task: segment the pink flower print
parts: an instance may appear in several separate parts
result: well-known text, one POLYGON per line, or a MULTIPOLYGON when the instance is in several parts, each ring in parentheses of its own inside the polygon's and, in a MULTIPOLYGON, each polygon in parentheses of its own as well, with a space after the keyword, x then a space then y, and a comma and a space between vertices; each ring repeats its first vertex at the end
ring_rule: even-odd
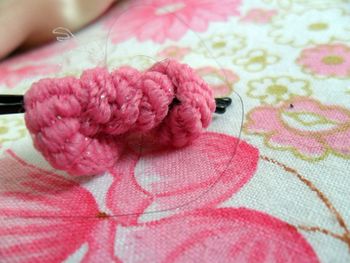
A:
POLYGON ((194 211, 190 213, 181 214, 168 218, 127 229, 120 233, 125 243, 116 246, 116 251, 122 260, 128 261, 131 257, 137 260, 133 262, 152 262, 156 263, 185 262, 272 262, 319 262, 313 249, 295 227, 267 214, 244 208, 224 208, 220 209, 207 209, 194 211))
POLYGON ((79 182, 70 180, 63 177, 30 165, 20 159, 9 150, 7 157, 0 160, 0 257, 7 262, 61 262, 66 259, 83 245, 88 243, 88 250, 82 262, 96 262, 97 257, 103 258, 110 262, 118 261, 113 254, 113 241, 115 237, 115 224, 100 212, 92 194, 79 185, 79 182))
POLYGON ((338 77, 342 78, 346 77, 350 77, 350 47, 346 45, 342 44, 331 44, 327 45, 320 45, 315 47, 304 49, 301 54, 297 61, 305 70, 318 75, 332 77, 338 77))
POLYGON ((60 66, 56 65, 44 64, 40 65, 30 66, 22 66, 18 68, 15 67, 11 68, 2 68, 0 64, 0 84, 5 84, 7 87, 12 88, 14 87, 23 80, 27 78, 38 76, 45 75, 57 72, 60 70, 60 66))
POLYGON ((266 145, 271 148, 282 150, 290 150, 299 158, 310 161, 323 159, 331 153, 337 156, 348 159, 350 158, 350 111, 340 106, 329 106, 321 104, 319 101, 306 97, 295 97, 277 106, 261 106, 254 109, 248 113, 248 120, 243 129, 248 133, 263 136, 266 145))
POLYGON ((191 50, 190 48, 173 46, 169 46, 158 53, 158 56, 162 58, 162 59, 173 58, 178 60, 182 60, 191 50))
POLYGON ((72 41, 68 42, 51 44, 45 46, 28 52, 20 55, 9 58, 0 63, 0 85, 3 84, 10 88, 12 88, 25 79, 40 76, 44 76, 48 74, 52 74, 58 72, 62 67, 51 62, 46 62, 44 61, 58 54, 60 54, 73 48, 76 44, 72 41))
POLYGON ((140 216, 148 211, 173 210, 179 207, 186 210, 214 206, 228 199, 250 180, 256 170, 258 159, 258 150, 248 144, 233 137, 221 134, 207 132, 186 148, 174 150, 158 149, 151 149, 141 155, 136 153, 132 155, 129 151, 116 165, 114 175, 115 179, 108 192, 106 202, 109 209, 116 215, 130 214, 135 216, 123 217, 114 217, 118 222, 124 225, 136 225, 140 216))
POLYGON ((228 96, 232 93, 233 89, 233 85, 237 82, 238 82, 239 78, 234 72, 229 69, 220 69, 212 67, 203 67, 196 70, 199 75, 206 81, 214 91, 215 98, 216 97, 221 97, 228 96))
POLYGON ((219 21, 226 21, 231 16, 240 14, 237 9, 240 4, 241 0, 222 0, 218 5, 218 1, 208 0, 134 0, 129 3, 127 11, 125 13, 118 9, 115 16, 111 18, 104 24, 109 31, 113 27, 111 33, 111 41, 115 43, 126 40, 135 36, 140 41, 152 40, 157 43, 163 43, 166 39, 177 41, 183 37, 188 30, 192 30, 198 32, 202 32, 206 31, 210 22, 219 21))
POLYGON ((259 8, 252 8, 254 9, 250 9, 246 14, 241 20, 241 21, 254 23, 259 24, 266 24, 271 22, 272 18, 276 15, 277 15, 277 11, 275 10, 267 10, 259 8))

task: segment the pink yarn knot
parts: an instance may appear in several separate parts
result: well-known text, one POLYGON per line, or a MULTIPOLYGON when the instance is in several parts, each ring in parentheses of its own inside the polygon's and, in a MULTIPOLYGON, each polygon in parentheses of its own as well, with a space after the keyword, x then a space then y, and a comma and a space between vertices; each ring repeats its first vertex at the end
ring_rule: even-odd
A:
POLYGON ((122 150, 126 135, 138 133, 155 136, 160 143, 171 146, 178 147, 186 146, 199 136, 203 129, 210 125, 212 114, 216 108, 212 90, 190 67, 172 60, 167 60, 156 64, 144 73, 130 67, 122 67, 110 73, 104 68, 96 68, 84 71, 80 78, 68 77, 53 79, 43 79, 33 84, 31 88, 25 95, 25 106, 26 110, 25 119, 28 129, 32 135, 35 147, 40 151, 53 167, 64 170, 73 175, 90 175, 104 172, 114 165, 122 150))

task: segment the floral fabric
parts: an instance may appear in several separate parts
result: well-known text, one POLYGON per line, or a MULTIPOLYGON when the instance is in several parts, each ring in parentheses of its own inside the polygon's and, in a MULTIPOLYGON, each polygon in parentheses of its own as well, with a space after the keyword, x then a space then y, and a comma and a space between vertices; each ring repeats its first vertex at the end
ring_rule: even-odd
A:
POLYGON ((156 61, 174 58, 193 67, 212 87, 217 97, 230 96, 234 102, 224 115, 216 116, 208 130, 189 147, 177 150, 161 149, 153 142, 135 140, 126 144, 124 153, 112 169, 103 174, 85 178, 73 177, 51 168, 34 148, 21 114, 0 117, 0 262, 350 262, 350 13, 348 0, 185 0, 127 0, 117 4, 96 22, 77 34, 57 35, 57 41, 32 51, 0 62, 0 94, 23 94, 34 81, 44 77, 77 76, 85 69, 97 66, 105 66, 111 69, 124 65, 145 69, 156 61))

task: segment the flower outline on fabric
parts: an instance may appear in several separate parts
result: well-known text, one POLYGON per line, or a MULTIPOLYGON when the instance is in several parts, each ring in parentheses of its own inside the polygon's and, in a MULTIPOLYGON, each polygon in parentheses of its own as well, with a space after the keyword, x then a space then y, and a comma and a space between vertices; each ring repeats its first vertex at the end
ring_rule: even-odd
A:
POLYGON ((239 76, 238 76, 231 70, 226 68, 224 69, 220 69, 213 67, 208 66, 206 67, 197 68, 196 71, 207 83, 209 83, 214 92, 214 96, 216 97, 220 97, 229 96, 231 95, 234 89, 234 85, 239 81, 239 76))
POLYGON ((131 231, 127 229, 122 233, 127 245, 118 244, 116 250, 121 259, 127 260, 137 253, 140 262, 217 262, 218 258, 223 262, 250 262, 254 263, 267 262, 284 262, 293 258, 296 262, 309 263, 317 263, 319 260, 314 250, 304 237, 299 233, 295 227, 268 214, 246 208, 220 208, 216 209, 203 209, 177 215, 155 222, 151 222, 135 228, 131 231), (157 251, 151 250, 148 246, 157 247, 157 251), (168 236, 177 236, 169 240, 168 236), (135 250, 136 246, 139 250, 135 250))
POLYGON ((273 17, 277 14, 277 11, 275 10, 270 10, 259 8, 253 8, 249 10, 248 10, 246 14, 239 20, 243 22, 248 22, 258 24, 267 24, 271 22, 273 17))
POLYGON ((146 1, 135 0, 128 2, 127 12, 120 14, 120 10, 116 15, 121 15, 116 19, 113 15, 105 24, 105 28, 110 30, 113 25, 111 40, 114 44, 135 37, 141 42, 149 40, 161 44, 168 40, 178 41, 190 30, 197 32, 205 32, 211 22, 227 21, 228 17, 239 15, 238 8, 241 2, 240 0, 223 0, 219 5, 215 2, 208 1, 188 0, 181 0, 174 3, 164 0, 148 0, 146 1), (116 26, 115 21, 120 27, 116 26))
POLYGON ((280 76, 276 77, 265 77, 258 79, 248 81, 248 89, 247 94, 249 97, 259 99, 260 103, 265 104, 275 104, 285 100, 288 100, 296 96, 311 96, 312 92, 309 81, 302 79, 295 78, 288 76, 280 76))
POLYGON ((115 218, 121 225, 130 226, 141 224, 140 217, 145 213, 153 210, 155 206, 159 210, 166 211, 172 214, 177 211, 176 208, 180 207, 185 211, 214 206, 228 199, 242 188, 255 174, 257 167, 259 153, 258 149, 247 143, 234 137, 219 133, 205 132, 195 141, 190 146, 173 151, 166 149, 151 146, 140 156, 139 149, 127 150, 128 154, 123 155, 118 161, 112 171, 114 180, 107 193, 106 201, 108 209, 116 215, 131 214, 132 216, 115 218), (227 154, 219 154, 223 152, 227 154))
POLYGON ((350 111, 343 107, 332 105, 325 105, 314 99, 306 97, 295 97, 276 106, 270 105, 259 106, 250 111, 247 116, 247 120, 243 129, 245 133, 256 135, 263 137, 264 143, 267 147, 277 150, 291 151, 297 157, 306 161, 319 161, 324 159, 331 154, 346 159, 350 159, 350 111))
POLYGON ((198 43, 196 49, 195 47, 194 52, 205 55, 206 57, 210 58, 214 57, 215 58, 226 56, 231 56, 241 49, 246 46, 246 37, 239 35, 235 33, 230 33, 229 35, 219 34, 214 34, 207 38, 203 39, 203 42, 198 43))
POLYGON ((151 57, 140 55, 134 55, 136 56, 119 57, 121 56, 110 58, 109 58, 107 62, 108 68, 112 68, 125 67, 131 66, 137 69, 138 70, 143 71, 149 68, 154 64, 155 60, 154 61, 151 57))
POLYGON ((162 59, 172 58, 174 59, 181 60, 185 58, 192 50, 190 47, 181 47, 173 45, 171 46, 169 46, 163 49, 156 55, 162 59))
POLYGON ((329 44, 325 45, 320 45, 313 47, 308 48, 303 50, 297 60, 297 62, 303 69, 307 73, 322 77, 345 78, 350 78, 350 46, 343 44, 329 44))
MULTIPOLYGON (((286 9, 291 9, 291 8, 293 4, 293 0, 263 0, 264 3, 271 4, 276 4, 279 8, 286 9)), ((305 0, 300 0, 303 1, 305 0)))
POLYGON ((0 121, 0 148, 3 143, 4 143, 18 140, 24 137, 27 133, 24 122, 22 118, 17 116, 1 116, 0 121))
POLYGON ((304 12, 296 13, 290 12, 285 15, 279 15, 273 21, 272 26, 272 30, 270 30, 269 35, 275 39, 276 43, 285 45, 289 45, 296 48, 306 46, 312 44, 323 44, 335 41, 346 41, 350 40, 350 25, 348 21, 348 13, 341 9, 337 8, 332 8, 328 9, 308 9, 304 12), (294 30, 288 27, 292 27, 298 30, 294 30))
POLYGON ((101 217, 102 213, 99 209, 93 194, 83 187, 78 182, 57 174, 39 168, 28 163, 17 156, 11 151, 7 151, 5 156, 0 157, 0 171, 6 175, 11 174, 12 184, 8 185, 4 184, 0 189, 1 202, 0 207, 0 255, 10 261, 18 261, 19 256, 23 262, 60 262, 65 260, 83 245, 88 243, 88 249, 83 258, 83 262, 91 262, 102 256, 109 262, 119 262, 113 251, 113 243, 115 236, 116 224, 110 220, 105 220, 101 217), (101 247, 100 240, 108 240, 101 247))
POLYGON ((244 55, 242 55, 234 59, 233 62, 235 64, 243 67, 246 71, 253 72, 258 72, 263 70, 270 65, 274 64, 280 61, 280 57, 278 55, 267 53, 269 52, 263 49, 255 49, 249 51, 244 55))

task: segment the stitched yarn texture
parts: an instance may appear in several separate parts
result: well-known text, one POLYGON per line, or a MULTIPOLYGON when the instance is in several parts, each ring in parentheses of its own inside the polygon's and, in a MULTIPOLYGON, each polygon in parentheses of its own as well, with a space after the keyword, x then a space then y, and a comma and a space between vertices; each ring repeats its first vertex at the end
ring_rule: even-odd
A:
POLYGON ((0 262, 68 262, 184 263, 191 262, 247 262, 252 263, 295 262, 350 263, 350 178, 349 173, 350 143, 350 24, 349 0, 121 0, 100 18, 65 42, 58 42, 0 61, 0 94, 25 94, 35 81, 35 96, 25 95, 29 114, 28 131, 23 114, 0 116, 0 262), (232 104, 223 115, 213 114, 212 97, 231 97, 232 104), (36 150, 41 147, 56 164, 64 163, 66 171, 56 169, 36 150), (185 147, 181 147, 209 123, 209 126, 185 147), (95 176, 71 176, 68 171, 79 174, 91 174, 95 176), (197 76, 210 86, 208 93, 197 76))
POLYGON ((54 168, 64 170, 73 175, 92 175, 106 171, 114 165, 122 150, 122 145, 126 135, 134 133, 148 133, 156 137, 160 144, 177 147, 183 147, 189 144, 199 136, 204 128, 209 126, 215 107, 215 103, 212 89, 187 65, 181 64, 174 60, 158 62, 144 73, 130 67, 123 67, 109 73, 105 68, 97 68, 84 71, 79 79, 72 77, 65 77, 57 79, 43 79, 35 83, 25 95, 25 118, 26 124, 33 137, 35 147, 41 152, 54 168), (177 103, 172 105, 176 97, 177 103))

